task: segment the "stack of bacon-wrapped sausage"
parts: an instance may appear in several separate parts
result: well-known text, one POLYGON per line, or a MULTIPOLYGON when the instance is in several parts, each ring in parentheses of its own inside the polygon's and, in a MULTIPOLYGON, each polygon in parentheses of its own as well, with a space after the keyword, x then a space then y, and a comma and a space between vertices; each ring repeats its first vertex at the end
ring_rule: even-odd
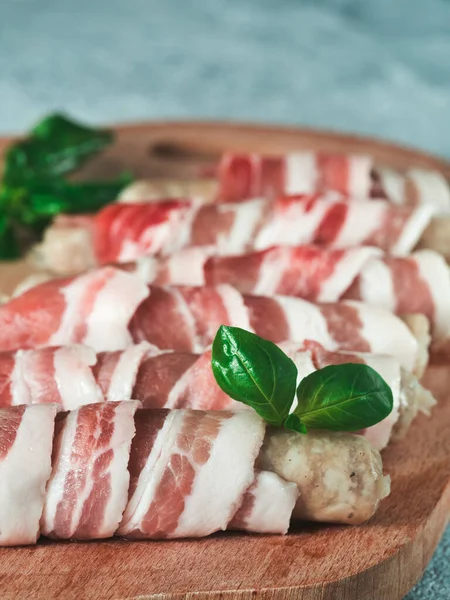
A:
POLYGON ((414 169, 402 174, 376 166, 369 157, 332 155, 303 152, 280 156, 225 154, 212 180, 137 182, 97 215, 58 216, 32 255, 43 270, 39 281, 26 281, 0 309, 0 491, 0 545, 34 544, 41 534, 56 539, 98 539, 116 535, 132 538, 201 537, 226 528, 263 533, 286 533, 293 520, 362 523, 371 517, 390 488, 379 451, 406 433, 418 412, 428 413, 435 401, 419 381, 427 365, 429 353, 446 353, 450 347, 450 278, 444 232, 450 218, 450 188, 441 174, 414 169), (368 364, 379 372, 392 389, 395 407, 387 419, 357 434, 316 431, 304 435, 267 426, 256 413, 228 397, 218 386, 211 371, 211 344, 219 325, 242 327, 281 346, 297 365, 299 380, 323 366, 353 362, 368 364))

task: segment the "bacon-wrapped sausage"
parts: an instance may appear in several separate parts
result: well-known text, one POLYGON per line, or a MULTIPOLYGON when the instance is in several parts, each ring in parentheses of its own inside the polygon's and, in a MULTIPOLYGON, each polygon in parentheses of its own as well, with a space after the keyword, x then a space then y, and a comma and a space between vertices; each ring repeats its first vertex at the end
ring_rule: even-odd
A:
POLYGON ((136 410, 137 402, 111 402, 83 406, 75 411, 58 415, 54 434, 55 405, 27 406, 1 409, 0 447, 6 451, 0 459, 0 488, 3 492, 0 514, 1 528, 0 545, 33 544, 40 533, 55 539, 99 539, 116 535, 131 538, 165 538, 198 537, 229 528, 268 533, 286 533, 294 510, 294 519, 322 520, 355 524, 362 523, 374 514, 381 499, 389 493, 389 479, 383 475, 381 457, 362 436, 319 432, 304 435, 268 428, 253 410, 213 412, 181 410, 136 410), (331 468, 334 476, 328 477, 331 468))
MULTIPOLYGON (((161 351, 145 341, 121 351, 96 353, 86 346, 74 345, 0 353, 0 368, 1 378, 0 407, 49 403, 59 404, 64 410, 72 410, 91 403, 134 399, 140 401, 144 408, 187 408, 203 410, 241 410, 247 407, 227 396, 216 383, 211 368, 211 349, 199 354, 161 351)), ((432 396, 419 384, 414 376, 402 370, 398 361, 395 357, 343 352, 329 352, 316 342, 308 341, 302 344, 287 342, 280 345, 294 362, 298 370, 298 382, 307 375, 324 366, 349 362, 367 364, 376 370, 392 388, 394 408, 388 418, 363 433, 379 451, 387 445, 395 429, 405 432, 419 411, 427 412, 434 402, 432 396)))
POLYGON ((80 271, 100 264, 131 261, 143 256, 156 253, 167 255, 184 248, 196 246, 211 247, 216 254, 238 254, 282 244, 292 246, 317 243, 339 249, 363 245, 371 245, 394 254, 406 254, 416 246, 430 222, 434 209, 428 205, 414 207, 396 206, 384 200, 377 200, 352 203, 315 196, 291 196, 278 198, 275 202, 253 200, 235 204, 215 204, 203 205, 187 200, 174 200, 156 203, 136 204, 112 204, 92 217, 77 218, 59 217, 45 235, 43 243, 34 249, 34 258, 40 266, 56 273, 66 274, 80 271))
POLYGON ((254 153, 243 154, 225 153, 218 165, 217 174, 219 185, 217 200, 228 202, 237 202, 254 197, 274 198, 286 194, 304 194, 334 192, 345 198, 359 200, 371 197, 385 198, 398 205, 403 204, 414 205, 431 203, 441 214, 450 214, 450 187, 444 176, 435 171, 413 168, 401 173, 388 168, 376 166, 370 156, 337 154, 321 152, 295 152, 277 156, 266 156, 254 153))
POLYGON ((138 274, 148 283, 163 285, 216 285, 227 283, 246 294, 266 295, 277 294, 299 297, 314 302, 335 302, 346 299, 356 299, 401 315, 412 314, 424 314, 431 323, 433 340, 442 340, 450 337, 450 273, 449 268, 442 256, 431 250, 418 251, 407 257, 395 257, 384 255, 376 248, 364 247, 336 250, 313 245, 295 247, 275 246, 266 250, 231 256, 211 256, 209 249, 190 248, 165 258, 143 257, 134 264, 128 264, 125 268, 138 274))
POLYGON ((195 287, 169 287, 145 286, 138 276, 108 267, 75 278, 49 281, 32 288, 0 307, 0 351, 75 343, 84 343, 99 351, 117 350, 125 348, 133 342, 147 341, 160 348, 189 352, 201 352, 212 343, 217 329, 223 324, 242 327, 276 343, 291 340, 301 342, 308 339, 316 340, 329 350, 346 350, 379 354, 387 353, 397 356, 404 368, 411 371, 416 368, 420 349, 417 341, 406 325, 397 317, 386 311, 353 301, 324 304, 313 304, 297 298, 282 296, 271 297, 243 295, 230 285, 195 287))

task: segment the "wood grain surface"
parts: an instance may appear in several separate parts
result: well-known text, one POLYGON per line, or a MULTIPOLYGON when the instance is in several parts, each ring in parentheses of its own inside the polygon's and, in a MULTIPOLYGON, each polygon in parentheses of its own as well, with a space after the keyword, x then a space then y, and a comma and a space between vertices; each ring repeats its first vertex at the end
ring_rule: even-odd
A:
MULTIPOLYGON (((429 418, 419 417, 404 440, 390 446, 383 454, 385 469, 392 477, 392 491, 370 523, 359 527, 304 525, 294 527, 288 536, 255 536, 236 534, 218 534, 207 539, 158 542, 129 542, 118 540, 95 543, 39 543, 37 547, 0 549, 0 597, 4 600, 30 597, 34 600, 73 599, 145 599, 172 600, 184 598, 216 600, 223 598, 278 600, 400 600, 421 576, 447 524, 450 511, 450 365, 434 365, 427 370, 426 383, 441 401, 429 418)), ((118 143, 84 172, 90 175, 111 175, 127 165, 140 175, 190 175, 201 165, 209 165, 224 148, 276 152, 305 148, 349 152, 369 152, 382 164, 402 169, 412 165, 438 169, 450 177, 450 164, 417 151, 367 139, 301 130, 227 124, 161 123, 118 128, 118 143)), ((22 263, 0 266, 0 290, 8 292, 29 268, 22 263)), ((7 142, 0 142, 0 152, 7 142)))

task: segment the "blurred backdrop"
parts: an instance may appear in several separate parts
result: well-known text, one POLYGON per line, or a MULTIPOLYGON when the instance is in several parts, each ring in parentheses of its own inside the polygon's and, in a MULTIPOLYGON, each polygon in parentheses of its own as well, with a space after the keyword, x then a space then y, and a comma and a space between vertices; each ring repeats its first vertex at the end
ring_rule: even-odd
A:
POLYGON ((0 132, 22 131, 48 111, 62 108, 77 117, 97 123, 162 118, 234 119, 297 124, 365 133, 399 141, 450 157, 450 1, 444 0, 49 0, 0 0, 0 132))

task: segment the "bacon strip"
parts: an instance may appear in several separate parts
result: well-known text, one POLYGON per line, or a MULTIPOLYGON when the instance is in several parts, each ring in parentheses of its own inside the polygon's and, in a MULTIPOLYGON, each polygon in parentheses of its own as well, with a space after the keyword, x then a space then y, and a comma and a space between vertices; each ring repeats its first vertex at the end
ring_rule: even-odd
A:
POLYGON ((65 414, 57 423, 53 457, 52 473, 48 484, 45 504, 41 522, 42 533, 49 537, 63 539, 97 539, 111 537, 115 533, 126 505, 129 482, 129 474, 127 468, 131 444, 135 431, 133 417, 139 402, 111 402, 84 406, 75 411, 65 414))
POLYGON ((78 345, 55 348, 50 347, 37 350, 20 350, 16 353, 6 353, 6 356, 14 356, 14 367, 9 376, 9 395, 2 395, 2 401, 11 405, 44 403, 58 403, 66 410, 77 408, 81 405, 102 401, 102 393, 96 383, 90 368, 96 361, 96 356, 93 350, 85 346, 78 345))
POLYGON ((51 347, 32 350, 20 350, 0 353, 0 369, 1 377, 0 400, 0 407, 35 404, 54 403, 59 405, 65 410, 73 410, 83 405, 104 401, 104 396, 101 388, 96 381, 94 367, 98 359, 93 349, 80 345, 69 345, 60 347, 51 347))
MULTIPOLYGON (((183 249, 169 256, 164 257, 160 256, 144 256, 135 261, 131 261, 127 263, 116 263, 117 267, 138 275, 145 283, 149 284, 153 283, 157 285, 191 285, 200 286, 205 284, 205 265, 207 264, 208 258, 216 255, 215 247, 205 246, 196 246, 183 249)), ((237 256, 248 256, 246 254, 237 256)))
POLYGON ((334 250, 312 245, 295 247, 276 246, 266 250, 235 256, 214 256, 204 260, 204 281, 207 285, 230 284, 243 293, 269 295, 274 294, 291 295, 313 301, 326 302, 334 302, 340 299, 354 280, 363 269, 371 257, 378 256, 381 251, 370 247, 361 247, 344 250, 334 250))
POLYGON ((225 153, 220 161, 217 172, 219 183, 218 199, 223 202, 237 202, 259 196, 273 199, 284 194, 301 194, 322 193, 332 190, 348 196, 370 197, 373 186, 373 162, 370 156, 304 152, 298 152, 279 156, 266 156, 254 153, 248 154, 225 153))
POLYGON ((152 254, 162 251, 167 253, 175 250, 183 244, 180 237, 189 225, 196 208, 195 202, 188 200, 167 200, 156 203, 134 204, 112 204, 107 206, 93 217, 94 246, 95 254, 99 263, 103 264, 115 260, 122 262, 135 259, 145 254, 152 254))
POLYGON ((137 342, 146 340, 160 348, 172 349, 187 352, 202 352, 213 340, 218 328, 223 324, 232 325, 251 330, 249 315, 243 296, 231 286, 224 285, 213 287, 165 287, 149 286, 150 294, 147 300, 141 304, 130 323, 130 330, 133 340, 137 342))
POLYGON ((207 413, 202 411, 190 412, 176 410, 169 412, 138 413, 137 432, 133 445, 130 463, 131 483, 129 501, 117 534, 133 538, 168 538, 205 536, 217 531, 226 529, 254 478, 254 464, 263 440, 265 429, 263 421, 252 411, 207 413))
POLYGON ((277 200, 274 204, 269 218, 261 228, 253 244, 255 249, 263 249, 280 244, 297 246, 302 244, 317 243, 336 248, 344 248, 363 245, 374 246, 394 254, 404 254, 409 252, 415 247, 434 214, 434 208, 429 205, 422 205, 416 208, 402 206, 398 207, 383 200, 374 200, 363 202, 348 202, 315 196, 287 196, 277 200))
POLYGON ((257 196, 272 199, 285 194, 304 194, 323 193, 333 191, 345 198, 360 200, 371 197, 385 198, 398 205, 403 204, 415 205, 431 203, 442 214, 448 214, 450 210, 450 187, 444 176, 435 171, 413 168, 403 174, 385 167, 375 167, 371 157, 362 155, 352 155, 306 152, 298 152, 275 156, 266 156, 254 153, 224 153, 217 169, 219 187, 216 198, 223 202, 238 202, 257 196))
POLYGON ((274 473, 267 471, 257 471, 254 482, 247 491, 240 507, 229 524, 228 529, 242 530, 250 532, 286 534, 289 528, 291 515, 299 495, 299 490, 295 483, 287 482, 274 473))
POLYGON ((380 186, 385 190, 385 195, 394 203, 398 205, 405 204, 409 205, 430 204, 434 206, 438 214, 450 214, 450 188, 448 183, 444 176, 437 172, 414 168, 407 171, 404 176, 388 168, 380 168, 377 173, 380 186))
POLYGON ((383 200, 350 203, 342 200, 316 196, 303 195, 280 197, 274 202, 255 200, 234 204, 195 206, 175 205, 167 215, 166 203, 112 205, 96 215, 94 231, 97 262, 123 262, 157 252, 167 254, 188 246, 213 246, 219 254, 238 254, 250 249, 263 249, 278 244, 297 245, 307 243, 319 243, 338 248, 344 248, 363 244, 376 246, 394 253, 404 253, 410 251, 417 243, 435 211, 430 205, 415 207, 395 206, 383 200), (163 214, 156 223, 152 214, 160 209, 163 214))
POLYGON ((111 267, 105 267, 71 279, 63 279, 48 281, 30 289, 23 294, 14 298, 0 307, 0 347, 1 351, 19 348, 31 348, 72 343, 85 343, 98 351, 105 350, 122 349, 132 342, 128 330, 128 323, 139 304, 148 294, 147 286, 136 276, 111 267))
POLYGON ((37 406, 21 406, 0 410, 0 546, 35 544, 39 535, 39 523, 44 505, 46 485, 51 473, 51 458, 54 423, 57 406, 52 404, 37 406))
POLYGON ((450 338, 450 270, 443 257, 431 250, 421 250, 405 258, 391 257, 379 258, 368 261, 354 282, 342 297, 357 299, 372 305, 381 307, 399 314, 412 314, 417 313, 424 314, 429 320, 432 326, 432 337, 437 341, 450 338))
MULTIPOLYGON (((211 369, 211 351, 208 350, 201 354, 179 352, 159 351, 145 341, 122 352, 104 352, 97 355, 97 362, 92 369, 95 379, 102 391, 105 400, 117 400, 120 395, 122 400, 137 399, 147 408, 188 408, 206 410, 240 409, 244 406, 233 400, 218 387, 211 369)), ((0 354, 0 368, 4 358, 0 354)))

